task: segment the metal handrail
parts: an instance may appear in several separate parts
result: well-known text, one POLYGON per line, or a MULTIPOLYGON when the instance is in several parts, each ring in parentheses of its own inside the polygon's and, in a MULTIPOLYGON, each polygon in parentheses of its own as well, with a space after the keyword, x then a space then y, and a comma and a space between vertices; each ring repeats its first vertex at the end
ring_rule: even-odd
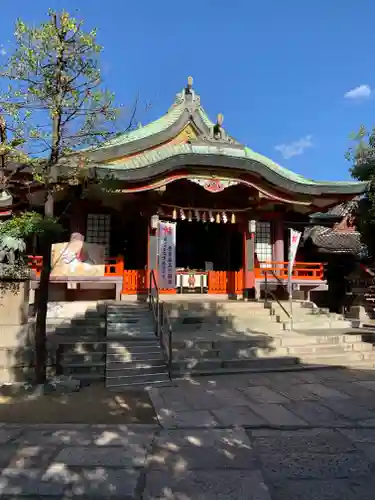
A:
POLYGON ((172 357, 173 353, 172 348, 172 330, 171 325, 165 303, 161 302, 159 298, 160 294, 155 275, 154 270, 151 270, 150 275, 149 296, 149 305, 150 309, 153 314, 155 322, 155 334, 159 341, 160 346, 163 351, 166 358, 169 379, 172 379, 172 357))
POLYGON ((172 346, 172 329, 166 305, 164 302, 160 302, 160 345, 163 350, 166 357, 167 363, 168 374, 170 379, 172 379, 172 359, 173 355, 172 346))
POLYGON ((160 331, 160 320, 159 296, 160 294, 155 275, 154 270, 151 270, 150 275, 150 280, 148 297, 149 299, 149 305, 150 309, 153 314, 155 322, 155 333, 156 337, 159 337, 160 331), (153 290, 155 290, 155 294, 154 296, 153 290))
MULTIPOLYGON (((290 320, 291 319, 291 315, 289 311, 285 308, 277 297, 272 291, 268 289, 268 281, 267 276, 268 270, 264 270, 265 282, 265 306, 268 302, 268 295, 270 295, 278 304, 283 311, 287 316, 290 320)), ((283 287, 285 287, 284 286, 280 279, 276 276, 274 274, 272 271, 270 271, 273 276, 277 278, 277 279, 283 287)))

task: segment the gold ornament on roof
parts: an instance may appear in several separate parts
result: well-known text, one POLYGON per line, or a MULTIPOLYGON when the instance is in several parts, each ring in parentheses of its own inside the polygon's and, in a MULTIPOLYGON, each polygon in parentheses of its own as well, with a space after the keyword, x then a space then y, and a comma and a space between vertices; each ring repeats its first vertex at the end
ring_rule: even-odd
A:
POLYGON ((217 116, 217 125, 222 126, 222 125, 224 121, 224 115, 221 113, 220 112, 217 116))

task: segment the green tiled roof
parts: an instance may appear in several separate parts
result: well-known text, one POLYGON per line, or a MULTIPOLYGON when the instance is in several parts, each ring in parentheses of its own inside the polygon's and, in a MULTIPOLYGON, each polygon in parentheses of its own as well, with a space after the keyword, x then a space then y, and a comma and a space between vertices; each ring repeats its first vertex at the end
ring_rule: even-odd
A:
POLYGON ((201 128, 203 123, 207 128, 212 130, 215 125, 209 118, 200 103, 199 96, 196 95, 196 99, 188 102, 183 91, 181 94, 177 94, 176 101, 164 116, 146 125, 119 135, 103 144, 98 149, 93 151, 94 155, 99 151, 97 167, 103 172, 110 169, 113 175, 116 171, 132 171, 157 164, 167 160, 171 162, 176 162, 178 156, 193 155, 201 156, 214 155, 232 158, 239 169, 260 170, 260 173, 277 183, 279 179, 286 183, 293 183, 298 190, 304 186, 307 190, 315 191, 321 188, 325 189, 329 192, 336 187, 343 192, 352 188, 354 192, 360 192, 362 185, 365 190, 365 183, 359 183, 355 181, 317 181, 306 178, 283 167, 266 157, 245 146, 241 147, 238 143, 234 146, 227 142, 216 141, 212 136, 205 145, 199 136, 197 142, 182 144, 167 144, 155 149, 137 149, 137 140, 143 143, 143 139, 153 146, 158 145, 152 142, 152 137, 162 133, 158 140, 162 137, 169 137, 169 133, 163 134, 175 125, 169 132, 175 134, 179 127, 186 125, 187 121, 179 121, 188 109, 193 115, 197 113, 201 128), (119 151, 111 151, 110 148, 121 149, 123 145, 126 157, 126 151, 138 154, 120 163, 103 163, 103 159, 108 160, 121 157, 119 151))
POLYGON ((191 143, 191 144, 186 143, 184 144, 166 145, 161 148, 144 152, 122 163, 109 163, 100 166, 100 168, 123 169, 136 169, 157 163, 173 156, 188 154, 207 155, 213 154, 236 158, 241 158, 255 161, 272 171, 289 180, 298 184, 317 186, 324 184, 326 186, 358 186, 358 181, 317 181, 306 178, 279 165, 268 158, 260 154, 253 151, 249 147, 239 148, 235 148, 221 144, 217 145, 208 144, 204 145, 191 143))
MULTIPOLYGON (((99 149, 110 148, 108 147, 118 146, 132 142, 152 136, 167 129, 175 123, 180 118, 186 107, 185 103, 173 105, 167 113, 158 119, 146 125, 117 136, 101 145, 99 149)), ((204 123, 211 129, 214 125, 214 124, 209 118, 201 106, 200 105, 197 109, 204 123)))
POLYGON ((303 176, 285 168, 276 163, 270 159, 260 154, 255 152, 246 146, 244 149, 247 157, 260 163, 274 172, 278 173, 285 178, 297 183, 313 185, 317 185, 317 186, 322 184, 336 186, 347 186, 351 185, 355 186, 358 185, 358 181, 318 181, 307 178, 303 176))
POLYGON ((146 125, 120 135, 115 138, 108 141, 101 145, 99 149, 110 147, 117 146, 139 140, 151 136, 164 130, 175 123, 184 111, 184 104, 180 104, 173 107, 162 117, 146 125))

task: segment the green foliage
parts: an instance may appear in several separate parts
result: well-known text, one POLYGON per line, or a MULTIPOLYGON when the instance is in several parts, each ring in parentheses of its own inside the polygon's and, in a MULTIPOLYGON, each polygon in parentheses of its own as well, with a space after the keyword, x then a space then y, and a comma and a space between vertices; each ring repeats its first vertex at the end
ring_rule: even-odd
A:
POLYGON ((375 240, 374 236, 375 232, 375 129, 369 131, 362 125, 357 133, 352 135, 351 138, 353 144, 350 148, 346 155, 347 160, 353 164, 350 170, 352 176, 357 180, 369 182, 369 189, 365 196, 361 201, 359 205, 360 212, 358 217, 359 225, 359 229, 362 235, 362 240, 367 245, 371 255, 375 257, 375 240))
POLYGON ((37 181, 49 185, 55 180, 50 171, 51 165, 62 164, 62 159, 71 153, 80 149, 94 146, 114 133, 113 123, 119 111, 113 107, 113 95, 103 87, 99 59, 102 48, 97 42, 95 30, 84 31, 83 22, 77 20, 64 11, 60 13, 50 10, 48 20, 36 26, 30 26, 21 20, 17 21, 15 29, 16 48, 4 65, 0 70, 0 74, 7 83, 6 92, 0 92, 0 114, 5 115, 9 128, 15 132, 12 139, 22 146, 29 159, 34 161, 35 176, 37 181))
POLYGON ((24 212, 9 219, 3 222, 0 222, 0 241, 6 237, 10 237, 18 239, 25 239, 33 235, 37 235, 42 236, 47 234, 52 236, 57 234, 62 231, 62 227, 54 218, 42 216, 42 215, 36 212, 24 212))

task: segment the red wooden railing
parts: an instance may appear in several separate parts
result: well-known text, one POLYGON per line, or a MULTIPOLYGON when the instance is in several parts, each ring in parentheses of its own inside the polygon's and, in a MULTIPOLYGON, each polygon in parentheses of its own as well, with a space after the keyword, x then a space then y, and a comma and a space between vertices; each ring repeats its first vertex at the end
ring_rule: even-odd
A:
MULTIPOLYGON (((147 270, 128 270, 124 269, 124 262, 122 257, 108 257, 105 262, 104 277, 123 277, 122 294, 130 294, 145 293, 147 290, 147 270)), ((243 269, 239 271, 208 271, 208 293, 213 294, 239 294, 243 292, 243 280, 244 276, 243 269)), ((293 270, 292 280, 310 280, 319 281, 323 280, 323 263, 318 263, 295 262, 293 270)), ((265 271, 269 272, 272 271, 281 279, 287 279, 288 262, 281 262, 272 261, 260 263, 262 267, 255 268, 255 279, 263 279, 265 271)), ((28 256, 29 265, 39 277, 42 265, 42 256, 28 256)), ((171 290, 161 290, 161 293, 176 293, 175 289, 171 290)))
MULTIPOLYGON (((124 273, 124 263, 123 259, 120 255, 119 257, 109 257, 105 259, 104 276, 108 277, 113 276, 122 276, 124 273)), ((28 256, 28 264, 31 269, 35 272, 36 276, 40 276, 43 260, 43 256, 28 256)))
MULTIPOLYGON (((323 280, 323 276, 324 272, 323 267, 323 263, 296 262, 293 267, 292 276, 292 280, 315 280, 319 281, 323 280)), ((288 279, 288 262, 268 261, 270 262, 261 262, 259 267, 255 268, 255 277, 259 279, 265 278, 263 277, 266 270, 269 274, 269 278, 272 278, 272 272, 280 279, 288 279)))
POLYGON ((242 270, 238 271, 208 271, 208 293, 213 294, 238 294, 243 292, 243 271, 242 270))
POLYGON ((123 279, 122 294, 128 294, 132 295, 140 293, 145 293, 147 290, 147 270, 124 270, 123 275, 123 279))

